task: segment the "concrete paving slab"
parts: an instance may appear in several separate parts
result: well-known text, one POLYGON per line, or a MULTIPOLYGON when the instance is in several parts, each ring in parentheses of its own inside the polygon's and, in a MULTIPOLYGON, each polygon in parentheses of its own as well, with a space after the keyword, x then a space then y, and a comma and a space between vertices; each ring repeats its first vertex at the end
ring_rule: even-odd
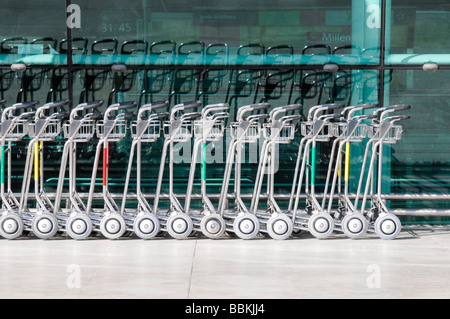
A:
POLYGON ((371 235, 359 240, 351 240, 338 233, 327 239, 319 240, 306 234, 282 242, 264 238, 247 241, 235 238, 212 240, 198 236, 184 240, 161 238, 145 241, 133 238, 110 241, 101 237, 82 241, 59 238, 43 240, 29 238, 17 240, 0 240, 0 298, 68 298, 72 299, 89 298, 230 299, 367 298, 450 298, 450 226, 407 226, 396 240, 385 241, 371 235))

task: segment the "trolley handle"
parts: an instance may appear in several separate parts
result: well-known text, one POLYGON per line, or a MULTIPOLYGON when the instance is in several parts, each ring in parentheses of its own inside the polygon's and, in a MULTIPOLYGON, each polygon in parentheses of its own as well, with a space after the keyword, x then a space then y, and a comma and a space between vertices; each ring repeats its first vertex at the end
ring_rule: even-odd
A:
POLYGON ((270 113, 270 119, 273 121, 279 113, 283 113, 292 111, 301 110, 303 107, 303 105, 299 104, 291 104, 293 105, 288 105, 274 108, 270 113))
POLYGON ((394 109, 392 110, 396 112, 398 111, 407 110, 411 108, 411 105, 405 104, 401 104, 397 105, 387 106, 388 111, 389 110, 394 109))
POLYGON ((64 110, 64 111, 57 112, 52 114, 51 117, 54 118, 62 119, 68 116, 69 112, 68 112, 64 110))
POLYGON ((62 108, 63 106, 68 104, 70 100, 61 100, 57 101, 51 102, 45 104, 37 110, 36 115, 37 118, 43 118, 45 117, 43 113, 45 110, 56 109, 60 109, 60 111, 56 113, 51 114, 50 117, 55 118, 62 118, 66 116, 67 112, 62 108))
POLYGON ((394 105, 386 107, 386 110, 382 111, 382 112, 379 118, 380 120, 381 122, 387 113, 396 112, 410 109, 411 107, 410 105, 404 104, 400 104, 398 105, 394 105))
POLYGON ((91 112, 93 113, 89 113, 84 116, 84 118, 86 118, 92 120, 99 120, 104 118, 104 114, 101 112, 91 112))
POLYGON ((52 108, 59 108, 68 104, 70 100, 66 99, 67 100, 63 100, 53 101, 45 104, 46 107, 47 105, 49 109, 52 108))
POLYGON ((116 104, 114 104, 110 106, 113 110, 114 107, 117 107, 117 110, 127 110, 133 108, 137 106, 137 103, 134 101, 129 101, 125 102, 121 102, 116 104))
POLYGON ((392 110, 394 109, 398 111, 403 110, 409 109, 410 107, 410 105, 403 104, 399 104, 397 105, 385 106, 377 109, 377 110, 374 111, 374 114, 377 114, 388 110, 392 110))
POLYGON ((201 113, 199 112, 194 112, 190 113, 187 113, 182 116, 181 120, 184 121, 192 120, 197 118, 201 117, 201 113))
POLYGON ((269 118, 269 115, 267 114, 257 114, 253 115, 250 115, 245 118, 246 121, 253 122, 257 122, 257 121, 269 118))
POLYGON ((318 120, 330 121, 331 120, 340 119, 342 118, 342 114, 338 113, 339 114, 326 114, 319 117, 318 120))
POLYGON ((280 120, 280 121, 285 123, 289 123, 296 120, 302 120, 303 118, 303 116, 301 115, 289 115, 287 116, 283 116, 280 120))
MULTIPOLYGON (((13 116, 12 112, 18 110, 24 110, 28 109, 32 110, 34 115, 36 105, 40 102, 36 101, 27 101, 29 102, 24 102, 13 104, 12 106, 6 107, 3 111, 1 118, 1 121, 5 121, 8 117, 13 117, 13 116)), ((18 115, 19 117, 22 115, 18 115)))
POLYGON ((260 103, 256 104, 253 104, 244 106, 238 109, 236 117, 239 122, 243 121, 244 118, 243 115, 248 112, 252 111, 256 111, 268 109, 270 106, 270 104, 268 103, 260 103))
POLYGON ((171 120, 174 120, 175 118, 176 113, 182 111, 190 109, 197 109, 197 108, 202 106, 202 102, 200 101, 189 101, 191 102, 187 102, 176 105, 172 108, 170 116, 171 120))
POLYGON ((377 118, 377 116, 373 114, 365 114, 363 115, 359 115, 352 118, 352 119, 357 120, 375 119, 377 118))
POLYGON ((213 104, 205 106, 202 110, 202 118, 205 119, 208 115, 208 114, 212 112, 225 111, 230 109, 230 107, 228 104, 224 103, 219 103, 221 104, 213 104))
POLYGON ((21 114, 20 113, 19 119, 27 119, 32 118, 34 117, 36 112, 34 111, 30 111, 32 112, 25 112, 21 114))
POLYGON ((128 102, 123 102, 112 104, 108 107, 104 114, 104 118, 105 122, 109 117, 110 119, 110 113, 121 110, 127 110, 133 108, 137 106, 137 103, 134 101, 126 101, 128 102))
POLYGON ((148 111, 149 112, 151 112, 153 110, 157 110, 162 108, 166 108, 169 106, 169 102, 166 100, 164 101, 160 101, 152 103, 145 104, 143 105, 139 108, 137 117, 140 119, 144 119, 149 118, 144 116, 144 113, 148 111))
POLYGON ((351 106, 352 110, 354 107, 354 109, 363 110, 375 108, 379 107, 379 105, 375 103, 366 103, 364 104, 359 104, 351 106))
POLYGON ((8 107, 8 109, 11 108, 11 110, 17 110, 28 109, 32 109, 34 110, 39 102, 37 101, 27 101, 29 102, 25 102, 17 103, 15 104, 10 107, 8 107))
POLYGON ((345 114, 346 111, 348 111, 347 115, 347 119, 351 119, 354 113, 358 111, 370 109, 375 108, 377 108, 379 105, 375 103, 366 103, 364 104, 360 104, 348 107, 347 109, 346 107, 342 113, 343 114, 345 114))
POLYGON ((168 118, 169 116, 169 112, 160 112, 162 113, 158 113, 151 115, 151 117, 149 118, 154 119, 152 118, 162 120, 168 118))
POLYGON ((160 113, 156 113, 150 114, 149 116, 143 117, 138 118, 142 121, 149 121, 162 120, 168 118, 169 114, 169 112, 161 112, 160 113))
POLYGON ((394 115, 396 116, 391 116, 384 119, 386 121, 395 122, 399 121, 408 120, 410 119, 410 116, 406 115, 394 115))
POLYGON ((95 101, 91 101, 79 104, 74 108, 72 110, 70 116, 70 120, 79 119, 84 118, 82 117, 84 116, 78 116, 78 112, 86 111, 91 109, 94 111, 91 113, 87 113, 84 117, 88 118, 95 118, 101 112, 94 112, 96 111, 98 107, 102 106, 104 102, 103 100, 93 100, 95 101), (92 114, 96 114, 93 117, 92 114))
POLYGON ((97 100, 95 101, 91 101, 79 104, 73 108, 73 111, 83 111, 91 109, 96 109, 104 104, 103 100, 97 100))
POLYGON ((293 105, 289 105, 283 106, 281 107, 284 112, 286 112, 300 110, 304 107, 303 106, 302 104, 291 104, 293 105))
POLYGON ((163 101, 159 101, 142 105, 140 109, 141 110, 154 110, 164 108, 169 106, 169 102, 166 100, 161 100, 163 101))
POLYGON ((334 103, 330 103, 332 104, 327 104, 319 105, 311 107, 308 113, 308 119, 317 119, 319 113, 326 110, 327 111, 332 111, 337 109, 341 109, 345 107, 345 105, 344 104, 334 103))
POLYGON ((73 109, 82 110, 95 109, 103 105, 104 101, 102 100, 95 100, 93 101, 86 102, 78 105, 73 109))
POLYGON ((224 119, 229 117, 231 115, 227 112, 218 112, 220 113, 216 113, 212 115, 212 119, 214 120, 219 119, 224 119))
POLYGON ((135 117, 136 115, 136 113, 134 112, 127 112, 119 114, 118 118, 119 116, 122 119, 130 119, 135 117))

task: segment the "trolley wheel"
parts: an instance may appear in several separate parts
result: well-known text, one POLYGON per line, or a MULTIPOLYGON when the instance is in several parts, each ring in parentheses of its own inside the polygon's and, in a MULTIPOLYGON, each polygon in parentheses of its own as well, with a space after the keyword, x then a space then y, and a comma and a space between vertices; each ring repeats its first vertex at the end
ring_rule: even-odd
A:
POLYGON ((245 213, 235 218, 233 225, 233 229, 235 233, 239 238, 244 239, 251 239, 257 236, 260 230, 260 225, 259 221, 255 215, 250 213, 245 213))
POLYGON ((154 214, 148 213, 144 213, 138 215, 134 221, 133 226, 133 231, 139 238, 144 239, 150 239, 154 237, 159 233, 160 227, 160 223, 158 219, 154 214))
POLYGON ((218 214, 210 214, 212 215, 207 215, 202 218, 200 223, 200 227, 202 232, 206 237, 214 239, 221 237, 224 234, 226 227, 224 219, 218 214))
POLYGON ((369 224, 366 218, 362 214, 357 212, 346 214, 342 220, 342 230, 346 236, 352 239, 356 239, 360 238, 365 235, 368 229, 369 224))
POLYGON ((333 232, 334 228, 334 222, 332 218, 328 213, 320 212, 318 213, 313 213, 313 214, 310 218, 308 224, 308 230, 314 237, 319 238, 325 238, 329 236, 333 232))
POLYGON ((0 236, 6 239, 14 239, 19 237, 22 235, 24 226, 22 218, 17 214, 12 213, 8 213, 0 217, 0 236))
POLYGON ((124 218, 120 214, 116 213, 112 213, 104 216, 100 223, 100 230, 103 236, 109 239, 117 239, 123 236, 126 230, 126 226, 124 218))
POLYGON ((382 239, 387 240, 391 240, 397 237, 401 230, 401 223, 398 217, 391 213, 384 215, 380 215, 375 221, 374 227, 377 235, 382 239))
POLYGON ((37 213, 33 219, 31 224, 32 230, 35 236, 42 239, 48 239, 52 237, 57 233, 58 229, 58 221, 56 217, 50 213, 45 212, 41 213, 37 213))
POLYGON ((177 239, 184 239, 190 236, 193 230, 193 222, 191 218, 187 214, 183 213, 175 213, 170 216, 167 221, 166 227, 169 234, 172 238, 177 239))
POLYGON ((66 221, 66 231, 69 236, 73 239, 78 240, 86 239, 92 233, 93 227, 91 219, 85 214, 81 213, 77 213, 70 216, 66 221))
POLYGON ((277 214, 279 215, 274 215, 270 217, 267 223, 267 231, 270 237, 277 240, 283 240, 288 238, 292 234, 293 228, 293 223, 291 219, 287 215, 283 214, 277 214))

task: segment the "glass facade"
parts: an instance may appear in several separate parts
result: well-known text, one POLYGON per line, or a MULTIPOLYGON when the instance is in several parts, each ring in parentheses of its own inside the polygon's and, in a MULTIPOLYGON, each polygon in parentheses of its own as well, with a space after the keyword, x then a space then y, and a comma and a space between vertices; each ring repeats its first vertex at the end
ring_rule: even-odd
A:
MULTIPOLYGON (((384 105, 406 103, 411 105, 411 119, 403 123, 405 129, 402 140, 383 153, 390 159, 385 171, 384 188, 387 193, 448 194, 450 190, 448 109, 450 54, 448 36, 450 29, 450 5, 448 1, 374 0, 251 0, 245 1, 189 0, 152 1, 142 0, 118 0, 104 1, 80 0, 27 2, 26 6, 10 0, 0 0, 0 95, 9 104, 19 101, 37 100, 41 102, 69 98, 72 106, 85 101, 103 99, 107 105, 117 101, 136 100, 139 104, 168 99, 172 104, 199 99, 204 103, 230 103, 232 119, 238 106, 259 102, 268 102, 273 106, 302 103, 305 114, 311 106, 329 102, 337 102, 346 104, 373 103, 384 105), (11 71, 11 64, 22 63, 28 67, 25 72, 11 71), (422 68, 425 63, 436 63, 439 70, 426 72, 422 68), (126 70, 115 71, 116 65, 126 65, 126 70), (326 68, 338 65, 337 71, 326 68)), ((276 178, 278 193, 289 193, 293 166, 300 137, 281 153, 280 168, 276 178)), ((120 193, 125 169, 123 163, 129 155, 129 140, 116 145, 118 155, 111 160, 111 177, 120 193)), ((146 171, 148 192, 153 191, 160 146, 157 142, 146 150, 150 169, 146 171)), ((55 184, 62 141, 49 145, 48 188, 55 184)), ((88 145, 81 151, 79 167, 81 180, 85 177, 88 186, 94 145, 88 145)), ((403 201, 390 204, 406 208, 447 208, 448 203, 435 201, 403 201)), ((255 165, 248 165, 243 191, 250 191, 253 186, 255 165)), ((209 180, 217 180, 217 191, 224 165, 214 164, 209 180)), ((181 192, 190 165, 181 166, 177 171, 181 192)), ((320 158, 319 178, 323 179, 329 158, 324 156, 320 158)), ((356 167, 361 157, 355 156, 351 159, 356 167)), ((354 189, 357 182, 354 176, 350 183, 354 189)), ((362 148, 354 151, 362 154, 362 148)))

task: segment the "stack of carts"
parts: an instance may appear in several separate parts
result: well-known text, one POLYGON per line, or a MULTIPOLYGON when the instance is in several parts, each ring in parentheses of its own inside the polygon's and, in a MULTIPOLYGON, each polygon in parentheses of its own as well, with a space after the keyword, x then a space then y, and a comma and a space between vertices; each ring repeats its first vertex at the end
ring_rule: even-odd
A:
POLYGON ((379 106, 375 104, 344 105, 336 103, 312 106, 303 118, 301 104, 275 106, 265 103, 245 105, 232 112, 226 103, 204 105, 198 100, 171 106, 167 100, 140 105, 133 101, 117 103, 107 106, 100 100, 80 104, 70 109, 68 99, 41 105, 36 100, 3 107, 0 125, 0 187, 1 194, 0 237, 13 240, 29 232, 45 240, 61 234, 80 241, 98 233, 109 239, 116 239, 133 234, 142 240, 162 236, 183 239, 199 234, 212 239, 225 238, 234 235, 244 240, 266 235, 277 240, 291 239, 296 232, 305 231, 318 238, 325 238, 336 232, 353 239, 361 238, 371 231, 383 239, 395 239, 401 231, 401 222, 389 209, 382 195, 383 168, 390 156, 385 156, 386 146, 397 143, 402 136, 403 129, 399 123, 410 118, 398 113, 410 109, 409 105, 379 106), (44 143, 59 142, 63 145, 59 163, 58 181, 54 192, 50 192, 44 174, 48 167, 44 163, 44 143), (125 158, 121 191, 113 193, 109 187, 110 160, 115 157, 113 143, 127 144, 129 156, 125 158), (79 160, 80 147, 89 145, 95 148, 95 156, 91 164, 88 192, 80 193, 79 160), (277 196, 277 170, 286 171, 286 160, 292 160, 292 179, 290 183, 290 195, 277 196), (159 166, 148 180, 154 180, 154 192, 147 194, 141 186, 150 148, 153 158, 159 158, 159 166), (187 149, 188 176, 175 186, 175 179, 179 179, 176 157, 180 144, 187 149), (223 165, 208 166, 207 152, 222 149, 223 165), (291 148, 299 140, 296 157, 280 160, 286 148, 291 148), (215 183, 215 192, 207 179, 219 168, 221 183, 215 183), (245 156, 249 148, 256 150, 256 161, 247 164, 245 156), (243 179, 252 183, 251 192, 242 192, 243 179), (12 154, 22 151, 25 160, 12 161, 12 154), (350 181, 354 181, 356 190, 351 192, 350 181))

